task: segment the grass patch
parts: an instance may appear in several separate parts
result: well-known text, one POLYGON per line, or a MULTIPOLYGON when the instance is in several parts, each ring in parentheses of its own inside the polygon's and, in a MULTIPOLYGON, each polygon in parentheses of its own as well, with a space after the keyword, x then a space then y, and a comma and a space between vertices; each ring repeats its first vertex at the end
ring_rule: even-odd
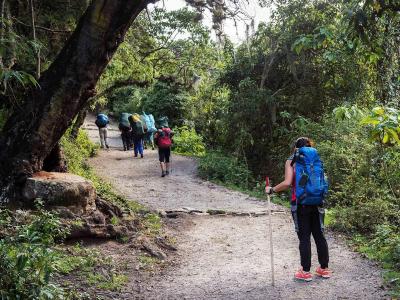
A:
POLYGON ((92 271, 94 267, 100 264, 104 264, 104 259, 99 252, 95 249, 89 249, 83 248, 79 243, 71 247, 57 247, 56 250, 57 256, 57 260, 54 267, 61 274, 67 275, 74 271, 88 272, 92 271))
POLYGON ((142 254, 138 256, 139 267, 142 269, 149 269, 153 268, 156 264, 160 263, 160 260, 154 257, 142 254))
POLYGON ((157 214, 152 213, 148 213, 146 214, 145 214, 142 220, 142 221, 146 235, 151 236, 156 236, 160 234, 162 227, 162 222, 160 216, 157 214))
MULTIPOLYGON (((84 248, 81 244, 77 244, 70 247, 56 247, 57 259, 54 268, 60 275, 69 275, 79 279, 79 281, 84 282, 89 286, 106 290, 115 291, 120 291, 129 279, 123 272, 123 266, 117 266, 110 257, 101 254, 101 252, 94 248, 84 248)), ((67 289, 76 289, 76 287, 70 282, 66 284, 67 289)))
POLYGON ((128 277, 124 274, 111 274, 111 276, 107 276, 100 274, 96 274, 90 273, 92 274, 88 274, 87 281, 88 283, 97 287, 101 289, 113 291, 121 291, 122 289, 128 281, 128 277))

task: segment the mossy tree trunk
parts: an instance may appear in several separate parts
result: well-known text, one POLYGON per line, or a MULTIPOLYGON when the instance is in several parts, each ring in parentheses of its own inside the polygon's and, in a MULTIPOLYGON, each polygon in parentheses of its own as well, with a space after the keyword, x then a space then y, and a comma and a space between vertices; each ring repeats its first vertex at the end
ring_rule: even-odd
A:
POLYGON ((94 0, 81 18, 74 32, 56 59, 51 65, 48 70, 44 72, 39 80, 40 87, 29 92, 22 107, 16 110, 6 123, 0 136, 0 199, 11 199, 16 197, 20 186, 29 176, 42 169, 44 160, 51 152, 70 125, 75 117, 93 95, 97 81, 119 45, 123 40, 127 30, 133 21, 148 4, 156 0, 94 0))
POLYGON ((87 115, 88 108, 86 107, 79 112, 73 125, 72 126, 70 136, 72 139, 76 139, 78 137, 79 131, 81 127, 84 123, 85 119, 87 115))

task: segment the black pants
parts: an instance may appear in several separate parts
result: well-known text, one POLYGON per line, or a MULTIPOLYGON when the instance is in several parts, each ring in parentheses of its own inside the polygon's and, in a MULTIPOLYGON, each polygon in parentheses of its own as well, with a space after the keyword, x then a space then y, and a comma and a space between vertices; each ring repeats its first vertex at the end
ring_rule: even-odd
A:
POLYGON ((159 156, 159 160, 160 162, 164 162, 169 163, 170 161, 170 155, 171 151, 169 147, 167 148, 159 148, 158 150, 159 156))
POLYGON ((316 245, 318 256, 318 260, 322 268, 328 268, 329 256, 328 246, 323 231, 323 213, 323 209, 316 206, 307 206, 299 205, 296 210, 292 208, 292 212, 296 227, 297 234, 299 239, 299 246, 301 262, 304 271, 310 271, 311 265, 311 243, 310 238, 312 233, 316 245))
POLYGON ((121 133, 122 143, 123 141, 123 146, 124 150, 129 150, 131 145, 131 135, 129 131, 124 131, 124 129, 121 133))

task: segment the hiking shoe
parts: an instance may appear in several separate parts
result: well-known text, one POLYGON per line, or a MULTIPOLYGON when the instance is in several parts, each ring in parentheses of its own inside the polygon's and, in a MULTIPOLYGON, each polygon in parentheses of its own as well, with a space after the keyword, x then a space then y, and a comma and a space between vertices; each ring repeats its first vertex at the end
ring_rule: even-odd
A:
POLYGON ((163 170, 162 173, 161 177, 165 177, 166 174, 163 170))
POLYGON ((106 148, 109 149, 109 145, 107 144, 106 143, 106 148))
POLYGON ((312 274, 310 272, 306 272, 301 269, 300 270, 296 272, 294 276, 295 278, 295 279, 308 282, 311 281, 312 281, 312 274))
POLYGON ((166 174, 167 175, 171 174, 170 173, 167 169, 166 174))
POLYGON ((141 158, 145 157, 143 156, 145 155, 141 154, 141 158))
POLYGON ((324 268, 318 267, 315 272, 316 275, 326 279, 331 277, 332 273, 333 272, 329 269, 328 268, 324 268))

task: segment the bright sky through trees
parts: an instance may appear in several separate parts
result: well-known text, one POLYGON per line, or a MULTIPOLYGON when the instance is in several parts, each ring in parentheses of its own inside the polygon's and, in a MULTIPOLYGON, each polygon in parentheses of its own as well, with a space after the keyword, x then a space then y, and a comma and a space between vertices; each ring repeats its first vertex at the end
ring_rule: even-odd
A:
MULTIPOLYGON (((232 19, 224 21, 224 31, 235 44, 239 44, 245 40, 246 36, 246 23, 250 25, 251 20, 241 21, 239 20, 237 23, 237 29, 232 19)), ((270 13, 270 8, 267 7, 265 8, 260 7, 257 0, 249 0, 249 4, 244 7, 243 8, 250 17, 254 17, 255 23, 255 28, 256 30, 259 23, 268 21, 270 13)), ((161 1, 157 3, 157 7, 162 7, 165 3, 165 8, 170 11, 179 9, 186 6, 185 0, 172 0, 170 1, 164 1, 164 3, 161 1)), ((211 23, 212 23, 210 14, 206 14, 203 22, 211 28, 211 23)))

